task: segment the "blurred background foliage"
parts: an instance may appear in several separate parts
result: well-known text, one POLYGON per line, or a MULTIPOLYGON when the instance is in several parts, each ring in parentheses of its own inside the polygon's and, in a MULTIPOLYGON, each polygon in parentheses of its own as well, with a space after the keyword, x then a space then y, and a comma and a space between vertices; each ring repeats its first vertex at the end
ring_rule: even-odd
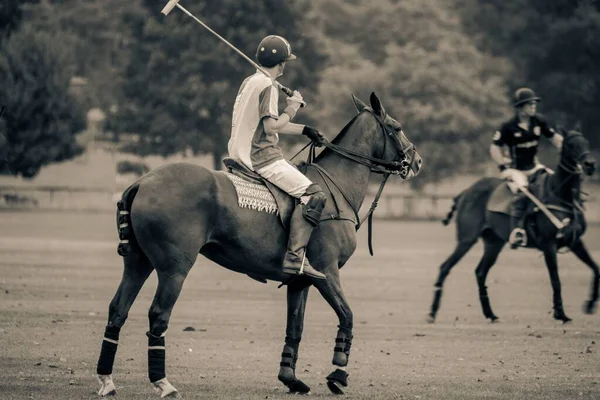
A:
MULTIPOLYGON (((511 116, 510 98, 516 87, 529 86, 544 98, 540 111, 559 127, 580 127, 596 149, 600 149, 600 85, 600 0, 331 0, 282 2, 274 0, 235 0, 182 2, 183 6, 249 56, 253 57, 258 43, 268 33, 287 37, 299 59, 288 64, 281 83, 301 91, 309 106, 297 116, 297 122, 312 124, 332 139, 356 113, 349 94, 354 93, 364 100, 375 90, 390 114, 402 123, 409 138, 417 145, 426 165, 421 175, 411 183, 418 186, 479 167, 489 159, 488 149, 493 133, 502 120, 511 116)), ((251 65, 177 8, 167 18, 160 13, 165 0, 4 0, 0 5, 0 102, 7 110, 0 124, 0 154, 4 173, 33 177, 42 166, 73 157, 82 151, 76 137, 88 108, 96 107, 107 112, 105 126, 117 144, 125 134, 137 134, 140 140, 123 142, 122 150, 142 155, 213 154, 217 169, 226 151, 233 100, 242 78, 255 72, 251 65), (69 89, 69 79, 75 76, 86 78, 86 90, 78 94, 69 89)))

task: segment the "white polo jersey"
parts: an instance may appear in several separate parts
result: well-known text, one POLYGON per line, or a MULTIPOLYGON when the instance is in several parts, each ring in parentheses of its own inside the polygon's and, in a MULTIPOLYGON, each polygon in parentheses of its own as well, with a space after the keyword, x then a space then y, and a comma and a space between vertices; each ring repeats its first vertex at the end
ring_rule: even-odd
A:
POLYGON ((282 151, 278 145, 279 137, 277 133, 266 134, 262 120, 266 116, 279 119, 278 106, 279 93, 272 80, 257 69, 256 73, 246 78, 241 85, 237 95, 233 109, 231 135, 228 145, 229 157, 233 158, 253 171, 280 159, 284 159, 282 151))

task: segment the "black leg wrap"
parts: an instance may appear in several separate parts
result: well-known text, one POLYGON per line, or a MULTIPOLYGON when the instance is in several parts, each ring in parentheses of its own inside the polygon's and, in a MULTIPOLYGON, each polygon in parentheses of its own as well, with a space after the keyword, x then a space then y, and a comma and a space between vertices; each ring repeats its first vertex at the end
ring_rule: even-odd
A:
POLYGON ((327 385, 331 392, 335 394, 339 394, 340 395, 344 393, 340 386, 347 387, 348 385, 348 375, 346 371, 339 369, 337 369, 331 373, 326 377, 327 381, 327 385))
POLYGON ((280 368, 278 378, 281 382, 289 386, 289 384, 296 381, 295 373, 295 369, 298 356, 297 353, 298 346, 291 345, 286 343, 283 348, 281 356, 280 368))
POLYGON ((296 379, 295 372, 296 364, 298 357, 298 347, 299 341, 290 339, 286 337, 286 343, 283 349, 278 378, 289 390, 289 393, 293 393, 306 394, 310 392, 310 387, 300 380, 296 379))
POLYGON ((112 374, 113 367, 118 345, 112 341, 118 342, 120 329, 119 327, 111 326, 107 326, 105 329, 104 338, 102 342, 100 355, 97 366, 97 374, 102 375, 108 375, 112 374))
POLYGON ((338 366, 344 367, 348 364, 348 360, 350 352, 353 337, 351 333, 345 331, 339 330, 337 336, 335 340, 336 344, 334 348, 334 353, 332 363, 338 366))
POLYGON ((152 335, 150 332, 147 332, 148 340, 148 373, 150 382, 155 382, 166 377, 165 364, 165 358, 166 354, 165 347, 165 338, 152 335))

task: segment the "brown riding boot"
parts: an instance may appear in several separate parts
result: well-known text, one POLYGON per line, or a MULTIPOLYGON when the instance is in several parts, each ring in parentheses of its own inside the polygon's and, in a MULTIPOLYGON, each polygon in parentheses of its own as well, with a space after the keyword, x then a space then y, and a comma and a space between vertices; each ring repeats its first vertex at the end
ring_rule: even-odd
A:
POLYGON ((316 279, 326 279, 326 276, 312 267, 306 257, 306 248, 314 227, 303 215, 302 205, 298 204, 295 208, 292 215, 290 223, 290 234, 288 242, 288 246, 283 263, 283 272, 291 274, 299 275, 303 274, 316 279))

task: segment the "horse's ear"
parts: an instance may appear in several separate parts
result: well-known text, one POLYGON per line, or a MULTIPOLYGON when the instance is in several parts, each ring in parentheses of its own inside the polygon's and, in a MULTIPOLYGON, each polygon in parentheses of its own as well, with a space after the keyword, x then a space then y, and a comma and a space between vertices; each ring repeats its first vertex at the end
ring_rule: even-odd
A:
POLYGON ((359 99, 353 94, 351 94, 353 102, 354 102, 356 109, 357 107, 358 112, 361 112, 366 106, 366 104, 359 99))
POLYGON ((377 114, 381 116, 381 117, 385 116, 385 110, 379 99, 373 91, 370 96, 370 100, 371 106, 375 112, 377 114))

